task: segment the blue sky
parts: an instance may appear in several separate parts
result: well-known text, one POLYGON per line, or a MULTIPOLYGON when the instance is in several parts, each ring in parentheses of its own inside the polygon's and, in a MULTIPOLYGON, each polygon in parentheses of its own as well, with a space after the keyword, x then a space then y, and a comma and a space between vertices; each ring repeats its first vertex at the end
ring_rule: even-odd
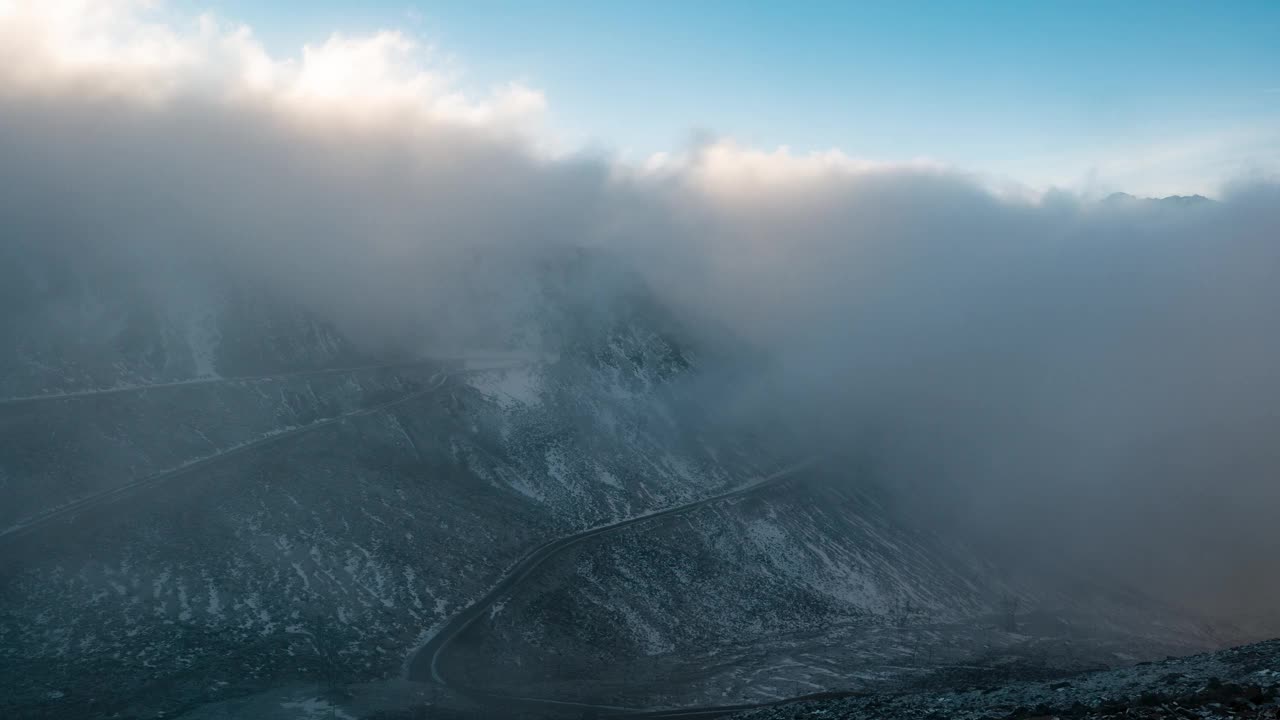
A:
POLYGON ((1091 184, 1146 183, 1155 193, 1186 186, 1188 192, 1232 174, 1274 171, 1280 150, 1280 1, 1211 3, 1145 2, 856 3, 850 2, 572 2, 564 0, 533 2, 340 2, 336 0, 171 0, 180 9, 206 10, 249 24, 273 53, 290 54, 336 30, 351 33, 397 28, 436 47, 462 70, 465 84, 480 88, 517 79, 547 94, 550 123, 574 142, 637 156, 678 148, 700 129, 766 149, 785 144, 799 152, 837 148, 856 156, 889 161, 926 157, 982 172, 1037 183, 1091 184))

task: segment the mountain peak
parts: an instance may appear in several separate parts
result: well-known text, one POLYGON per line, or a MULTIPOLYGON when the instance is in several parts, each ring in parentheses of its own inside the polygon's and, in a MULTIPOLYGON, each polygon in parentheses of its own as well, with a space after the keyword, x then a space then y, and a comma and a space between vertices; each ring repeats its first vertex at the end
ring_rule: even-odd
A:
POLYGON ((1124 192, 1114 192, 1104 198, 1101 202, 1107 205, 1125 203, 1158 203, 1162 205, 1187 207, 1216 202, 1210 198, 1199 194, 1187 195, 1171 195, 1160 198, 1140 197, 1124 192))

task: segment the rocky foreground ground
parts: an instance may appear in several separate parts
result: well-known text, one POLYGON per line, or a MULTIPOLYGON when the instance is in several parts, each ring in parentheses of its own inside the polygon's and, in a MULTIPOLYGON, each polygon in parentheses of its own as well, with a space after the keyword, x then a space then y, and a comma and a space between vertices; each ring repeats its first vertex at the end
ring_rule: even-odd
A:
POLYGON ((1046 720, 1053 718, 1087 720, 1174 718, 1202 719, 1235 718, 1280 719, 1280 639, 1217 652, 1080 674, 1054 680, 1016 681, 997 684, 984 682, 984 674, 965 671, 943 671, 923 687, 903 692, 822 699, 742 713, 734 717, 755 720, 845 719, 910 720, 1046 720))

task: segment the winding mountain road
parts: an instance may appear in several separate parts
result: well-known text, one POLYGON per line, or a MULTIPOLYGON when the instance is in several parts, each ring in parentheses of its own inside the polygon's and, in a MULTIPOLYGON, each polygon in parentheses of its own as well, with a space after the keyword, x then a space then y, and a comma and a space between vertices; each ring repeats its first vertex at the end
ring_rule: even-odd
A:
POLYGON ((775 484, 813 465, 817 459, 810 458, 758 479, 736 489, 682 505, 641 515, 589 529, 548 542, 534 549, 514 564, 485 595, 451 618, 412 657, 408 666, 408 679, 449 687, 469 697, 500 701, 509 707, 515 703, 530 709, 553 709, 576 708, 607 714, 625 714, 630 717, 709 717, 739 710, 780 704, 776 702, 748 705, 652 710, 506 695, 450 683, 445 670, 445 655, 451 644, 499 601, 548 559, 573 546, 593 538, 644 523, 687 513, 712 504, 744 495, 775 484))
POLYGON ((457 351, 446 353, 435 353, 415 359, 396 362, 332 368, 320 368, 262 375, 200 377, 167 382, 147 383, 56 393, 49 393, 11 397, 0 397, 0 406, 20 405, 63 400, 71 400, 155 390, 186 388, 204 385, 262 382, 337 374, 346 374, 365 371, 396 369, 461 362, 489 362, 495 365, 479 368, 475 370, 500 369, 513 365, 522 365, 544 358, 536 353, 493 351, 457 351))
MULTIPOLYGON (((627 707, 508 695, 450 683, 446 671, 445 654, 455 640, 548 559, 587 540, 644 523, 680 515, 771 486, 811 466, 817 459, 812 457, 732 490, 696 501, 584 530, 543 544, 516 562, 485 595, 448 620, 411 658, 408 665, 408 678, 448 687, 471 698, 531 710, 581 711, 598 717, 625 716, 629 718, 709 718, 744 710, 794 702, 794 698, 751 704, 654 709, 627 707)), ((439 389, 451 377, 528 363, 508 359, 497 366, 436 372, 427 386, 381 404, 344 413, 262 437, 123 484, 110 489, 78 499, 0 531, 0 569, 22 559, 25 541, 51 530, 63 533, 69 524, 89 525, 94 515, 156 487, 195 472, 210 465, 358 417, 380 413, 439 389)), ((312 370, 272 375, 197 379, 177 382, 0 399, 0 406, 92 397, 113 394, 229 382, 256 382, 317 375, 412 366, 441 361, 441 357, 402 363, 312 370)), ((473 360, 463 355, 453 360, 473 360)))
POLYGON ((204 385, 259 382, 387 369, 393 369, 439 363, 441 359, 432 357, 428 359, 391 363, 335 368, 324 368, 272 374, 249 376, 222 376, 194 378, 169 382, 147 383, 60 393, 49 393, 14 397, 0 398, 0 406, 19 405, 62 400, 71 400, 137 392, 194 387, 204 385))
MULTIPOLYGON (((428 394, 438 389, 451 377, 494 369, 486 368, 481 370, 468 370, 440 371, 432 376, 428 386, 383 403, 343 413, 261 437, 216 453, 193 459, 187 463, 139 478, 101 492, 82 497, 11 526, 0 531, 0 568, 21 557, 16 547, 24 539, 52 529, 62 530, 83 516, 131 498, 159 485, 172 481, 216 463, 355 418, 380 413, 428 394)), ((287 377, 324 372, 351 372, 364 369, 395 367, 390 365, 363 368, 310 371, 282 376, 264 376, 258 379, 287 377)), ((422 364, 427 361, 399 365, 422 364)))

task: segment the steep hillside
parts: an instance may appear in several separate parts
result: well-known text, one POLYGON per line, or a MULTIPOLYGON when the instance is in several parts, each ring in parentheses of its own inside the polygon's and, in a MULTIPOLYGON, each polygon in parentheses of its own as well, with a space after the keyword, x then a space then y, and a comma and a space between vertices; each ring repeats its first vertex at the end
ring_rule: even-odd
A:
POLYGON ((1051 675, 1200 650, 1217 644, 1218 638, 1180 612, 1136 593, 1096 587, 1074 587, 992 567, 949 539, 911 524, 872 487, 859 487, 839 471, 817 467, 775 486, 679 516, 634 526, 579 544, 554 558, 491 607, 487 616, 470 628, 450 657, 454 683, 500 694, 562 699, 634 708, 691 707, 763 702, 815 692, 893 689, 931 676, 938 667, 981 667, 994 677, 1018 667, 1051 675))
MULTIPOLYGON (((807 443, 766 411, 730 413, 758 358, 708 328, 691 328, 651 294, 643 281, 605 255, 568 250, 518 262, 476 254, 459 258, 452 303, 432 309, 430 326, 401 343, 372 342, 372 334, 317 307, 190 258, 152 263, 131 274, 128 254, 97 257, 91 249, 16 243, 6 248, 7 303, 0 318, 13 343, 0 350, 4 395, 0 400, 0 492, 0 646, 0 709, 6 717, 171 715, 297 687, 351 688, 400 678, 414 652, 534 548, 580 531, 717 496, 796 458, 807 443)), ((1155 653, 1201 641, 1140 598, 1061 589, 1003 574, 940 534, 904 518, 856 468, 826 461, 778 485, 582 542, 531 571, 448 654, 452 677, 495 691, 645 707, 766 699, 808 691, 906 682, 933 665, 1048 656, 1070 636, 1083 641, 1053 661, 1059 669, 1115 660, 1117 652, 1155 653), (1001 630, 1000 602, 1015 596, 1022 604, 1022 627, 1001 630)))
MULTIPOLYGON (((849 636, 909 624, 954 622, 986 614, 1001 585, 994 575, 969 556, 947 551, 939 539, 895 524, 872 494, 834 489, 832 480, 814 469, 780 485, 680 517, 643 525, 576 547, 557 558, 495 607, 486 622, 474 626, 466 646, 457 651, 463 682, 509 692, 541 685, 541 695, 634 706, 707 704, 723 698, 758 699, 791 692, 794 686, 838 682, 825 671, 797 660, 827 642, 849 643, 849 636), (574 680, 590 676, 590 685, 574 680)), ((884 665, 897 655, 900 640, 877 635, 878 647, 859 647, 872 653, 861 665, 884 665)))
POLYGON ((490 584, 523 549, 566 531, 695 498, 731 484, 765 451, 721 441, 707 418, 678 388, 697 374, 692 346, 675 341, 675 326, 652 305, 634 301, 643 286, 614 283, 618 296, 578 294, 575 272, 598 278, 601 268, 572 257, 526 282, 526 306, 537 319, 538 352, 498 363, 416 362, 358 352, 336 329, 295 306, 264 303, 243 314, 234 302, 217 305, 207 319, 219 328, 200 373, 191 328, 164 314, 172 303, 133 296, 126 315, 150 318, 142 324, 101 325, 102 300, 94 282, 68 282, 27 300, 43 312, 67 315, 61 325, 25 324, 7 358, 10 396, 0 409, 7 442, 0 454, 7 531, 1 537, 0 665, 6 716, 36 716, 87 707, 89 716, 175 710, 300 679, 347 682, 396 676, 425 633, 490 584))

